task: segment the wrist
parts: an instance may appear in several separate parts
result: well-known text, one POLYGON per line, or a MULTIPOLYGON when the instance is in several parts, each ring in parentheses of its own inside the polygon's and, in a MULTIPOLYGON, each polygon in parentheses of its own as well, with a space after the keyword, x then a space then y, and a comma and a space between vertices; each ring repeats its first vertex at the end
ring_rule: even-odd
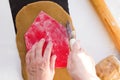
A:
POLYGON ((94 74, 90 74, 89 72, 88 76, 84 77, 84 79, 82 80, 100 80, 100 78, 95 74, 97 73, 94 74))
POLYGON ((94 75, 91 74, 87 75, 84 74, 82 77, 78 76, 74 76, 73 79, 74 80, 100 80, 100 79, 96 74, 94 75))

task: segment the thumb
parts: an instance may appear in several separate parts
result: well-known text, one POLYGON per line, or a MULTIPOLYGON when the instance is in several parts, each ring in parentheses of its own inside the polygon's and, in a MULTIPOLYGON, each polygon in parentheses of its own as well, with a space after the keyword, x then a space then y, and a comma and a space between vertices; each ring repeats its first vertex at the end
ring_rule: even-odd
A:
POLYGON ((57 56, 55 55, 54 54, 51 58, 50 67, 53 72, 55 68, 55 63, 57 56))

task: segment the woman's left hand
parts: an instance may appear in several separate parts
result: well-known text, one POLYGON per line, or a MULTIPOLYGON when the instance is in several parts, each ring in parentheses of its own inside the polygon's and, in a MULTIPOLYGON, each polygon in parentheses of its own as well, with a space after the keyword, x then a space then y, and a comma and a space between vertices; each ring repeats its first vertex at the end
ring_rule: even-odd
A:
POLYGON ((44 54, 42 57, 43 46, 45 42, 45 39, 41 39, 40 41, 33 46, 31 50, 30 49, 26 55, 26 69, 27 67, 26 71, 27 69, 28 80, 53 80, 55 72, 55 63, 56 57, 55 55, 51 56, 51 52, 53 44, 51 43, 53 42, 49 42, 44 52, 44 54))

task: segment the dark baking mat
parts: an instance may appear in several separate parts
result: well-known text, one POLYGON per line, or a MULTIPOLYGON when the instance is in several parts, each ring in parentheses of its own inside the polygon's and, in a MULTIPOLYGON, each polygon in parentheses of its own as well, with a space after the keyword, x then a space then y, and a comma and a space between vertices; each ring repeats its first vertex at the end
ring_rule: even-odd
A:
MULTIPOLYGON (((15 27, 15 18, 20 9, 24 6, 30 3, 38 1, 48 1, 46 0, 9 0, 10 5, 13 19, 14 25, 15 27)), ((68 0, 50 0, 57 3, 63 7, 65 11, 69 13, 68 2, 68 0)), ((15 28, 15 32, 17 32, 16 27, 15 28)))

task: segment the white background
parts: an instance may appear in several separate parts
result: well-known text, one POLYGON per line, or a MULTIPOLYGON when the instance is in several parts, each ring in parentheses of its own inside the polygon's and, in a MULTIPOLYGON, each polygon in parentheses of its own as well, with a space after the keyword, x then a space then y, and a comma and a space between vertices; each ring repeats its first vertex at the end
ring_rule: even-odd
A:
MULTIPOLYGON (((99 18, 91 3, 90 4, 90 0, 69 0, 69 4, 70 12, 76 31, 77 37, 77 39, 80 39, 81 43, 80 45, 86 50, 89 55, 93 57, 96 63, 98 62, 107 56, 112 54, 114 55, 118 55, 118 53, 114 45, 105 28, 103 24, 99 18)), ((0 80, 22 80, 21 73, 21 68, 20 61, 16 46, 15 36, 14 27, 13 23, 10 9, 9 5, 8 0, 2 0, 0 3, 0 80)), ((106 2, 116 19, 119 24, 120 22, 120 13, 119 9, 120 5, 120 0, 106 0, 106 2)))

